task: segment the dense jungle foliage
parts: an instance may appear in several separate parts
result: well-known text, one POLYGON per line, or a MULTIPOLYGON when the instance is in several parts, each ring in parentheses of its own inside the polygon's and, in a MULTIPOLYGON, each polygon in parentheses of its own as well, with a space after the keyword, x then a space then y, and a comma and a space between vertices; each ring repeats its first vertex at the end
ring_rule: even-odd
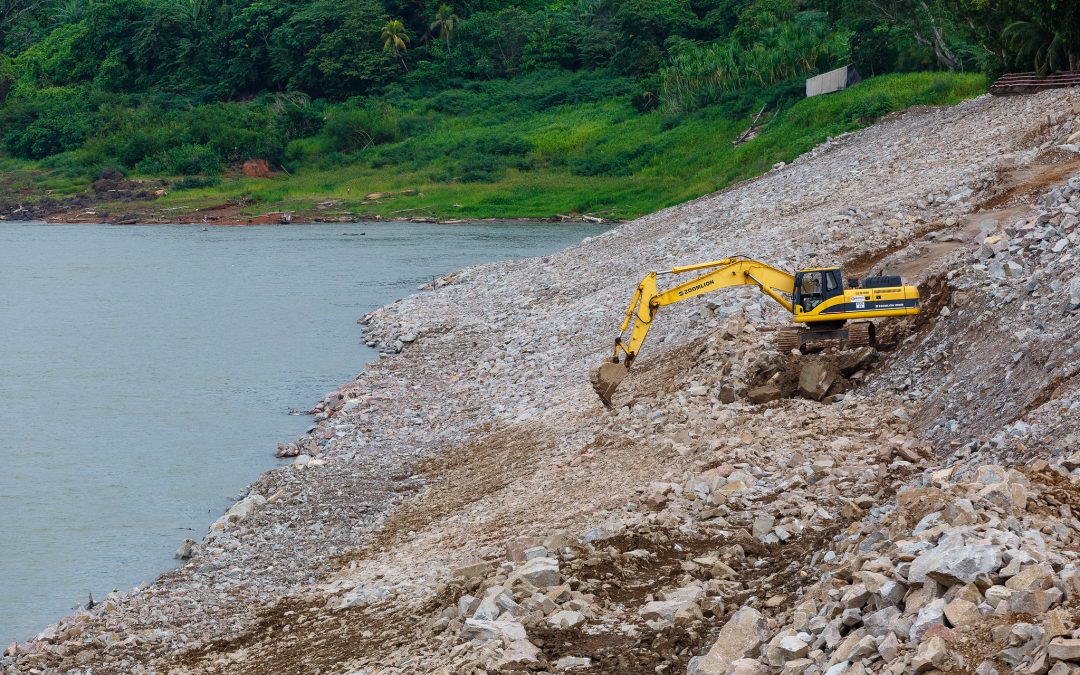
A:
MULTIPOLYGON (((292 176, 328 171, 338 177, 304 187, 305 193, 336 194, 348 166, 358 175, 376 176, 381 169, 429 185, 485 184, 548 170, 567 176, 622 179, 648 172, 685 181, 692 151, 673 159, 671 143, 711 141, 729 146, 725 161, 706 168, 714 177, 692 189, 715 188, 724 162, 735 162, 728 142, 762 106, 778 124, 799 99, 804 77, 853 61, 864 77, 929 70, 991 75, 1004 70, 1068 70, 1080 52, 1080 0, 487 0, 0 0, 0 170, 37 172, 69 179, 94 178, 105 168, 142 176, 192 176, 176 187, 207 190, 245 159, 258 158, 292 176), (681 168, 664 174, 671 161, 681 168)), ((855 102, 867 112, 835 109, 829 123, 840 129, 914 102, 945 102, 976 93, 986 80, 940 78, 933 81, 895 79, 855 102)))

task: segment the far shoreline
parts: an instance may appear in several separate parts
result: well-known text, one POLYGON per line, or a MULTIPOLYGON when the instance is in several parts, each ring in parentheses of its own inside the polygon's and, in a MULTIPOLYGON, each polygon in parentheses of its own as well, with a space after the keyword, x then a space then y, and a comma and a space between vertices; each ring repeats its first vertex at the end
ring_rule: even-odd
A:
POLYGON ((251 207, 233 203, 213 204, 184 209, 155 207, 152 200, 139 198, 120 201, 106 201, 83 195, 69 200, 57 201, 47 197, 32 205, 5 203, 0 197, 0 223, 16 221, 35 221, 53 224, 98 224, 121 225, 192 224, 220 227, 236 227, 301 223, 346 223, 391 222, 428 223, 446 225, 501 222, 527 224, 598 224, 616 225, 627 221, 622 219, 604 218, 588 214, 569 213, 546 216, 478 217, 461 218, 430 215, 390 216, 374 213, 354 213, 346 211, 327 212, 315 203, 294 209, 269 209, 256 213, 246 212, 251 207))

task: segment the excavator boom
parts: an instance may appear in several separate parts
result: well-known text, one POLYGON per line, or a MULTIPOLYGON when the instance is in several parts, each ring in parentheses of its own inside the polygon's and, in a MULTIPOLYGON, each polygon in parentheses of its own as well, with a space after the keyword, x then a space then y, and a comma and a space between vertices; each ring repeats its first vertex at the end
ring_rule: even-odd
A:
POLYGON ((754 285, 790 311, 794 310, 791 303, 783 294, 792 295, 794 287, 794 278, 791 274, 761 262, 741 257, 733 257, 721 260, 676 267, 658 274, 683 274, 702 270, 706 272, 661 293, 657 288, 657 272, 649 272, 635 290, 620 328, 620 335, 616 338, 613 357, 593 373, 592 386, 606 406, 610 406, 611 398, 638 354, 659 308, 730 286, 754 285), (631 333, 627 342, 622 341, 628 329, 631 333))
POLYGON ((703 270, 707 272, 663 292, 658 292, 656 282, 658 273, 651 272, 646 275, 634 293, 620 329, 620 335, 616 340, 613 361, 618 362, 620 355, 624 353, 627 367, 635 359, 647 335, 657 311, 660 307, 696 297, 725 287, 751 285, 756 287, 790 311, 794 310, 792 304, 783 294, 792 295, 794 288, 794 276, 762 262, 744 258, 727 258, 722 260, 674 268, 661 274, 681 274, 703 270), (621 337, 631 328, 629 340, 624 343, 621 337))

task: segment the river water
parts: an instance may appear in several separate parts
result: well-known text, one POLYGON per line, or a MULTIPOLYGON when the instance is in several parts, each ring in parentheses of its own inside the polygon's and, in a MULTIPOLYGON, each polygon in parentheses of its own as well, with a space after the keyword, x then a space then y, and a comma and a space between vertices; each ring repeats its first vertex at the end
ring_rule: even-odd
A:
POLYGON ((207 527, 260 472, 275 465, 274 446, 300 435, 311 421, 288 412, 308 408, 324 394, 354 376, 377 354, 363 345, 357 318, 443 274, 475 263, 548 254, 603 230, 602 226, 568 225, 477 224, 447 226, 404 223, 317 224, 206 229, 200 226, 119 226, 0 223, 0 649, 14 638, 23 641, 88 598, 150 580, 173 564, 173 553, 186 536, 199 540, 207 527))

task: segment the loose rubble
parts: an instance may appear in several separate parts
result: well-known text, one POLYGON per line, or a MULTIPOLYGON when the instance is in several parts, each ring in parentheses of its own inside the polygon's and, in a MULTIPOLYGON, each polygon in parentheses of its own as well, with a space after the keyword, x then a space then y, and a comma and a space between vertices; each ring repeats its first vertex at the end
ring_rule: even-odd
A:
POLYGON ((1080 368, 1080 161, 1057 147, 1079 131, 1080 91, 1062 90, 1008 99, 981 98, 952 108, 915 110, 830 142, 752 182, 641 219, 548 258, 465 269, 364 318, 368 338, 385 356, 314 407, 310 433, 276 451, 290 462, 264 476, 197 541, 182 543, 183 565, 144 588, 113 595, 4 650, 2 673, 455 673, 540 672, 857 675, 861 673, 1080 674, 1080 397, 1076 376, 1080 368), (771 301, 746 288, 663 309, 640 358, 606 410, 593 396, 587 375, 607 349, 629 293, 645 271, 739 252, 792 268, 843 261, 848 276, 897 271, 923 293, 923 315, 882 325, 879 349, 777 354, 771 332, 787 320, 771 301), (1009 179, 1011 166, 1029 169, 1023 181, 1009 179))

